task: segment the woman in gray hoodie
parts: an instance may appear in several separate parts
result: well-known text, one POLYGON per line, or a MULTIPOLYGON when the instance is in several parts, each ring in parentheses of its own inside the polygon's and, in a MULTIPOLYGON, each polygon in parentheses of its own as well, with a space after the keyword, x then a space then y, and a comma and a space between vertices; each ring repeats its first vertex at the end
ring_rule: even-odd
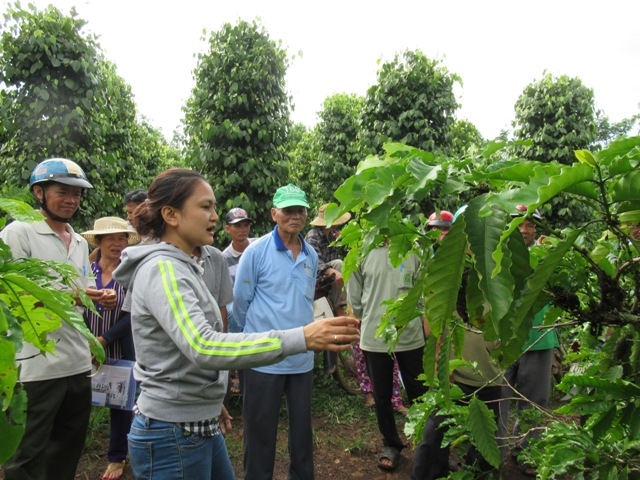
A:
POLYGON ((216 201, 212 188, 199 173, 185 169, 170 169, 159 174, 148 189, 148 200, 140 205, 134 213, 139 234, 157 237, 158 244, 130 247, 123 252, 121 264, 114 273, 116 280, 131 291, 132 299, 132 329, 137 359, 135 374, 141 388, 129 437, 129 452, 134 473, 137 479, 233 479, 234 475, 223 438, 225 430, 231 428, 230 419, 223 405, 229 369, 242 369, 279 362, 286 356, 310 350, 327 350, 338 351, 350 348, 348 344, 358 339, 358 321, 350 317, 339 317, 318 321, 301 328, 252 334, 223 333, 219 308, 202 279, 203 269, 191 255, 195 247, 212 244, 216 220, 216 201))

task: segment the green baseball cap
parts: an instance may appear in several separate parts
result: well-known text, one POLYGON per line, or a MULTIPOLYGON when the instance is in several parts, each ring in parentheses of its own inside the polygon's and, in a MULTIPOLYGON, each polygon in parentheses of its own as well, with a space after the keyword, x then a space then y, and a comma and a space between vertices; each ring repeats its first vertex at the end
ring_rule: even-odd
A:
POLYGON ((292 206, 302 206, 310 209, 309 203, 308 205, 305 192, 298 187, 292 184, 287 185, 279 188, 276 192, 273 198, 273 206, 276 208, 284 208, 292 206))

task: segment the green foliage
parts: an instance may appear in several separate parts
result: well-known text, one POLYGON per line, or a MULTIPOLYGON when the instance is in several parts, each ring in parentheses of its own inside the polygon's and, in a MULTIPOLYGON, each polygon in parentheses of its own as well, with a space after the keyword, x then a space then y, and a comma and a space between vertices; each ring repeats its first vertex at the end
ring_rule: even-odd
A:
MULTIPOLYGON (((531 140, 526 144, 520 144, 514 148, 515 154, 523 160, 549 162, 555 161, 565 164, 570 164, 575 160, 574 151, 581 148, 589 148, 593 146, 597 135, 597 125, 593 91, 583 85, 579 78, 570 78, 565 75, 555 78, 550 74, 545 74, 543 78, 528 85, 515 103, 516 115, 514 136, 520 140, 531 140)), ((562 193, 551 200, 544 212, 544 216, 550 219, 553 224, 568 224, 575 227, 584 223, 593 215, 593 211, 578 201, 573 201, 562 193)))
POLYGON ((458 76, 449 72, 438 60, 431 60, 419 51, 406 51, 401 55, 396 55, 392 61, 383 64, 377 74, 378 82, 367 90, 362 116, 361 139, 363 151, 370 153, 378 153, 385 142, 396 141, 430 151, 445 150, 452 146, 453 139, 451 130, 454 124, 454 113, 458 107, 453 90, 454 83, 462 83, 458 76))
POLYGON ((591 146, 596 136, 596 127, 593 91, 583 85, 579 78, 570 78, 565 75, 555 78, 550 74, 545 74, 543 78, 528 85, 516 102, 515 138, 531 140, 531 145, 518 147, 515 154, 524 159, 548 162, 555 161, 565 164, 571 164, 574 160, 573 150, 591 146))
POLYGON ((365 99, 356 95, 336 94, 325 99, 323 109, 319 112, 320 122, 316 125, 317 139, 319 150, 318 155, 310 165, 311 197, 317 200, 318 205, 334 200, 331 195, 347 178, 354 174, 360 157, 357 151, 357 136, 359 129, 359 121, 365 99))
POLYGON ((236 25, 226 24, 209 38, 209 52, 200 55, 194 75, 196 84, 185 108, 186 157, 191 166, 202 171, 214 186, 220 209, 223 213, 233 207, 243 207, 256 222, 253 229, 255 234, 264 233, 273 227, 269 212, 273 195, 278 187, 288 183, 286 156, 287 136, 292 124, 289 117, 290 99, 285 90, 285 76, 288 66, 287 53, 279 44, 270 39, 266 31, 256 22, 239 21, 236 25))
POLYGON ((640 114, 637 114, 629 118, 626 118, 618 122, 611 123, 608 117, 601 111, 596 111, 597 133, 597 142, 603 147, 615 140, 622 139, 635 130, 635 135, 640 134, 640 114))
POLYGON ((136 123, 136 109, 129 86, 118 76, 114 65, 105 59, 94 36, 81 33, 86 21, 77 18, 74 8, 68 17, 52 5, 39 12, 34 6, 24 9, 17 3, 7 10, 0 40, 0 118, 4 130, 0 134, 3 146, 0 152, 0 172, 12 187, 24 187, 34 166, 45 158, 62 157, 76 161, 85 171, 95 189, 86 195, 83 210, 78 213, 77 223, 82 228, 90 226, 96 217, 108 215, 122 216, 122 196, 131 189, 145 187, 169 158, 176 157, 159 133, 148 125, 136 123))
POLYGON ((452 140, 451 154, 457 156, 461 157, 467 154, 469 149, 472 148, 479 149, 485 142, 479 130, 470 122, 466 120, 456 120, 452 126, 451 130, 452 140))
MULTIPOLYGON (((411 251, 419 256, 423 267, 411 291, 390 306, 379 332, 387 331, 389 324, 400 328, 415 316, 416 299, 422 297, 432 334, 425 349, 425 381, 439 388, 428 393, 422 408, 427 415, 434 407, 453 418, 452 446, 472 442, 493 464, 496 459, 495 427, 475 400, 472 407, 452 406, 458 394, 449 384, 449 372, 462 364, 460 328, 470 328, 453 313, 462 310, 458 296, 466 270, 468 276, 463 304, 472 327, 481 330, 485 339, 501 341, 492 355, 504 368, 518 358, 531 328, 534 314, 550 302, 554 313, 545 319, 545 327, 574 325, 585 355, 575 358, 581 372, 565 376, 559 388, 574 395, 570 403, 555 415, 548 434, 528 453, 534 464, 543 465, 544 478, 557 478, 563 471, 593 479, 600 475, 639 475, 638 454, 640 427, 637 411, 640 395, 640 242, 630 235, 631 226, 640 222, 640 136, 616 141, 600 152, 577 150, 574 163, 519 161, 498 153, 501 148, 508 152, 517 146, 506 142, 488 144, 471 163, 397 144, 387 144, 383 155, 371 156, 361 162, 355 175, 345 181, 334 194, 339 203, 326 211, 329 220, 347 211, 356 212, 355 220, 343 229, 339 243, 350 248, 343 270, 345 280, 370 250, 384 240, 389 243, 391 263, 397 264, 411 251), (517 230, 524 218, 510 216, 516 205, 526 205, 530 214, 562 194, 585 203, 595 214, 579 228, 558 229, 544 220, 537 221, 539 229, 549 233, 545 242, 528 250, 517 230), (428 231, 424 215, 415 215, 414 203, 437 191, 474 195, 443 241, 428 231), (572 423, 575 415, 581 415, 583 426, 572 423), (452 360, 436 353, 441 352, 452 351, 452 360)), ((423 417, 414 418, 407 431, 421 439, 423 417)))
POLYGON ((317 129, 308 130, 303 124, 298 124, 293 127, 289 136, 287 149, 289 153, 287 161, 290 181, 307 193, 311 205, 323 201, 315 199, 313 182, 311 179, 311 169, 314 168, 320 156, 317 129))
MULTIPOLYGON (((17 447, 24 432, 26 419, 27 401, 26 393, 19 382, 19 370, 16 357, 23 347, 24 341, 34 345, 43 354, 55 354, 55 342, 49 339, 49 334, 61 327, 61 321, 66 322, 83 334, 90 344, 92 353, 102 363, 105 355, 103 348, 87 327, 82 316, 74 308, 76 294, 74 284, 77 273, 72 266, 32 258, 14 260, 8 246, 0 241, 0 400, 2 407, 0 418, 0 437, 4 438, 0 446, 0 463, 10 457, 17 447)), ((0 208, 7 211, 17 220, 30 221, 43 219, 41 215, 22 202, 8 199, 0 199, 0 208)), ((82 295, 85 304, 91 304, 86 295, 82 295)))

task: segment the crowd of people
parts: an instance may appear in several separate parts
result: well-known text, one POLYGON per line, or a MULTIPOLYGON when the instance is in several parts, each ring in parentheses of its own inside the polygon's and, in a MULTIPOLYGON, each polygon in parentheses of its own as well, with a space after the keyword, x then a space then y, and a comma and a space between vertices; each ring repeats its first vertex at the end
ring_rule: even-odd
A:
MULTIPOLYGON (((246 480, 267 480, 273 477, 280 408, 284 396, 288 418, 289 479, 314 479, 312 415, 313 351, 355 349, 359 379, 365 404, 374 408, 382 442, 377 467, 394 471, 406 445, 397 431, 394 412, 403 411, 428 390, 422 380, 423 354, 429 331, 428 319, 420 315, 408 323, 391 352, 377 332, 385 309, 383 302, 409 291, 421 267, 419 258, 411 254, 397 267, 391 264, 385 242, 367 254, 346 284, 341 275, 344 252, 332 244, 351 217, 348 213, 327 224, 324 204, 308 225, 309 203, 305 192, 291 183, 275 190, 270 214, 274 230, 256 238, 251 236, 252 219, 244 208, 235 207, 226 212, 224 229, 232 240, 222 252, 213 246, 218 215, 215 193, 207 181, 193 170, 175 168, 159 173, 148 188, 127 193, 123 200, 126 217, 98 217, 92 229, 79 234, 69 225, 91 183, 77 163, 64 159, 48 159, 35 166, 28 184, 45 219, 35 223, 12 221, 0 234, 16 258, 31 257, 67 263, 77 270, 76 286, 88 295, 96 309, 75 306, 111 359, 135 360, 134 374, 138 387, 134 411, 113 408, 110 413, 110 436, 104 480, 118 480, 129 462, 137 479, 234 479, 234 473, 223 438, 232 421, 223 403, 229 392, 243 394, 243 469, 246 480), (326 275, 333 281, 328 295, 335 317, 314 322, 313 306, 316 281, 326 275)), ((65 323, 54 335, 56 354, 43 356, 27 343, 19 356, 22 383, 28 395, 26 432, 16 452, 3 466, 5 479, 73 479, 83 446, 91 409, 91 357, 87 341, 65 323)), ((473 394, 487 403, 499 424, 499 435, 510 433, 509 406, 511 399, 518 399, 514 433, 518 433, 520 412, 534 404, 544 408, 548 402, 553 349, 559 344, 554 330, 533 328, 520 360, 503 373, 489 355, 497 345, 466 329, 462 356, 477 366, 456 368, 451 379, 469 397, 473 394)), ((412 479, 436 479, 449 474, 448 447, 442 444, 447 418, 434 412, 426 422, 423 439, 417 447, 412 479)), ((535 245, 537 212, 528 217, 526 207, 518 207, 512 216, 527 216, 518 228, 527 247, 535 245)), ((456 217, 442 209, 428 217, 428 229, 439 230, 442 242, 456 217)), ((485 472, 492 468, 474 449, 465 459, 485 472)), ((530 436, 524 434, 513 455, 526 446, 530 436)), ((455 313, 465 322, 469 315, 461 308, 455 313)), ((544 318, 546 308, 537 314, 535 326, 544 318)), ((523 465, 525 472, 536 475, 533 466, 523 465)))

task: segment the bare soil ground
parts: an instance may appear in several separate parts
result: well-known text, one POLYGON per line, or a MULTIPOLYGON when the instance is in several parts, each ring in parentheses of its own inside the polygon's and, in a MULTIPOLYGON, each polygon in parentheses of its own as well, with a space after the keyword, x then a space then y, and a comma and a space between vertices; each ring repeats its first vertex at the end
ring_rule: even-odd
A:
MULTIPOLYGON (((390 480, 401 479, 406 480, 410 478, 415 451, 412 445, 403 450, 401 460, 396 470, 392 472, 383 471, 377 467, 377 459, 382 445, 375 418, 374 411, 363 406, 361 397, 349 396, 336 386, 330 388, 329 396, 324 392, 319 393, 318 402, 332 402, 320 406, 314 412, 315 466, 316 480, 343 479, 390 480)), ((96 428, 96 433, 88 440, 86 449, 79 466, 76 478, 90 480, 100 479, 107 463, 106 450, 108 439, 108 417, 104 417, 103 424, 96 428)), ((227 437, 227 443, 230 455, 238 480, 243 480, 242 463, 242 431, 241 396, 233 396, 227 403, 228 408, 234 419, 234 429, 227 437)), ((288 463, 286 417, 283 412, 280 424, 274 480, 283 480, 287 478, 288 463)), ((501 470, 503 480, 523 480, 528 478, 521 473, 512 462, 507 462, 501 470)), ((399 432, 403 431, 405 417, 395 414, 399 432)), ((122 480, 133 480, 134 476, 128 465, 122 480)))

